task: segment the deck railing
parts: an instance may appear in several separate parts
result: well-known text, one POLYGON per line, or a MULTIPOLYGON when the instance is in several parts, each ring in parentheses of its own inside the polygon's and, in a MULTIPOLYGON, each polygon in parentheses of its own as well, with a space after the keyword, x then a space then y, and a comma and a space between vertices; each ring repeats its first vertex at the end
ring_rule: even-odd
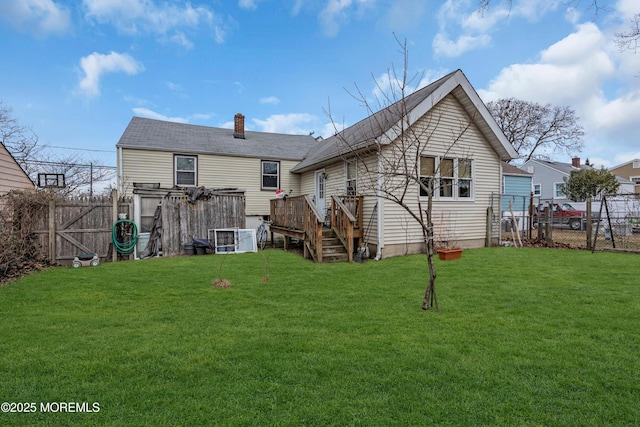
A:
POLYGON ((293 197, 288 197, 285 199, 272 199, 270 202, 270 218, 273 224, 285 228, 295 230, 304 230, 305 204, 306 203, 305 196, 295 196, 293 197))
MULTIPOLYGON (((297 232, 303 232, 305 241, 305 256, 310 253, 316 262, 322 262, 322 229, 324 216, 318 209, 309 196, 296 196, 283 199, 271 199, 270 204, 271 223, 274 228, 279 228, 282 233, 293 235, 297 232)), ((352 260, 354 245, 354 238, 363 238, 362 217, 363 196, 332 196, 331 215, 331 225, 347 250, 349 255, 349 260, 352 260)))
POLYGON ((287 231, 296 232, 303 232, 305 237, 305 257, 310 252, 315 261, 322 262, 322 216, 314 204, 309 197, 303 196, 288 197, 285 199, 271 199, 270 204, 271 223, 273 227, 281 229, 282 232, 287 233, 287 231))

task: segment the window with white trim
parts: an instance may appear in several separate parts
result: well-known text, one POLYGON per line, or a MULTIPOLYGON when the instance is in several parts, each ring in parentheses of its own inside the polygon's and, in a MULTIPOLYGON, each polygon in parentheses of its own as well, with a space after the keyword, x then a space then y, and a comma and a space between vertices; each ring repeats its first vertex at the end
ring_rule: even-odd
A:
POLYGON ((554 198, 567 198, 562 189, 564 184, 565 183, 554 183, 554 198))
POLYGON ((541 184, 533 184, 533 192, 534 196, 540 196, 541 194, 541 184))
POLYGON ((640 168, 640 160, 634 160, 632 166, 633 170, 634 169, 640 168))
POLYGON ((357 160, 352 160, 354 161, 349 161, 345 162, 345 183, 346 195, 357 195, 357 160))
POLYGON ((640 176, 630 176, 630 181, 632 181, 635 185, 640 184, 640 176))
POLYGON ((419 191, 420 197, 428 197, 427 190, 430 187, 434 193, 434 198, 442 200, 472 200, 473 196, 473 160, 464 158, 442 158, 431 156, 425 156, 420 158, 420 174, 419 179, 422 184, 419 191), (438 188, 433 187, 437 182, 438 188), (436 163, 440 166, 436 168, 436 163))
POLYGON ((175 186, 185 187, 190 186, 197 186, 197 156, 175 155, 174 158, 174 180, 175 186))
POLYGON ((276 161, 272 161, 263 160, 261 163, 261 190, 275 190, 279 189, 280 181, 279 179, 280 175, 280 162, 276 161))

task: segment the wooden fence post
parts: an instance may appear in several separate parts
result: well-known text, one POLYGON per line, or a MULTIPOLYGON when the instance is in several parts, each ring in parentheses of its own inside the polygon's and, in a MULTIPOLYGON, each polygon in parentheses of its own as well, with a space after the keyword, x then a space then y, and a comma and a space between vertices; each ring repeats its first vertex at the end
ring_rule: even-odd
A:
POLYGON ((591 250, 592 248, 592 199, 587 197, 586 202, 586 222, 585 226, 586 234, 586 246, 587 250, 591 250))
MULTIPOLYGON (((112 207, 112 227, 117 222, 118 218, 118 193, 117 189, 112 189, 111 193, 112 207)), ((112 261, 115 262, 117 261, 117 250, 114 244, 112 242, 112 261)))
POLYGON ((50 261, 54 266, 57 262, 56 245, 56 209, 55 200, 50 200, 49 205, 49 221, 48 227, 49 243, 48 247, 49 251, 49 257, 50 261))

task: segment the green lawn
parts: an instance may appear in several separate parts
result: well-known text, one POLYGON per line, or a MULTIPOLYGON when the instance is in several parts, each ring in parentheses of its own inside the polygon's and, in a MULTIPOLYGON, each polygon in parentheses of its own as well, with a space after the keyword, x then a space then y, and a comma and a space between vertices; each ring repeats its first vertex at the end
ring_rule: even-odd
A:
POLYGON ((0 288, 0 402, 36 402, 36 413, 0 413, 0 425, 149 425, 366 426, 452 425, 619 426, 640 424, 640 259, 639 255, 539 249, 492 248, 465 251, 461 260, 437 263, 437 292, 442 313, 420 310, 428 273, 425 256, 411 256, 357 264, 314 264, 284 251, 269 251, 270 282, 264 284, 262 254, 228 255, 222 273, 233 284, 229 289, 212 288, 222 256, 195 256, 106 264, 92 268, 52 268, 0 288), (98 402, 99 413, 41 413, 40 402, 98 402))

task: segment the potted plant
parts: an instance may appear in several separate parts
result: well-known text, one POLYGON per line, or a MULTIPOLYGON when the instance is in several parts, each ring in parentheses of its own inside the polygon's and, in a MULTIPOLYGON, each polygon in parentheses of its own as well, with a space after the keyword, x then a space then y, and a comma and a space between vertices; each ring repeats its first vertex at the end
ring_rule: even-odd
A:
POLYGON ((458 259, 461 257, 463 249, 457 245, 457 236, 455 232, 455 215, 451 215, 451 212, 442 212, 439 219, 434 226, 434 236, 436 240, 436 251, 440 260, 451 260, 458 259))

